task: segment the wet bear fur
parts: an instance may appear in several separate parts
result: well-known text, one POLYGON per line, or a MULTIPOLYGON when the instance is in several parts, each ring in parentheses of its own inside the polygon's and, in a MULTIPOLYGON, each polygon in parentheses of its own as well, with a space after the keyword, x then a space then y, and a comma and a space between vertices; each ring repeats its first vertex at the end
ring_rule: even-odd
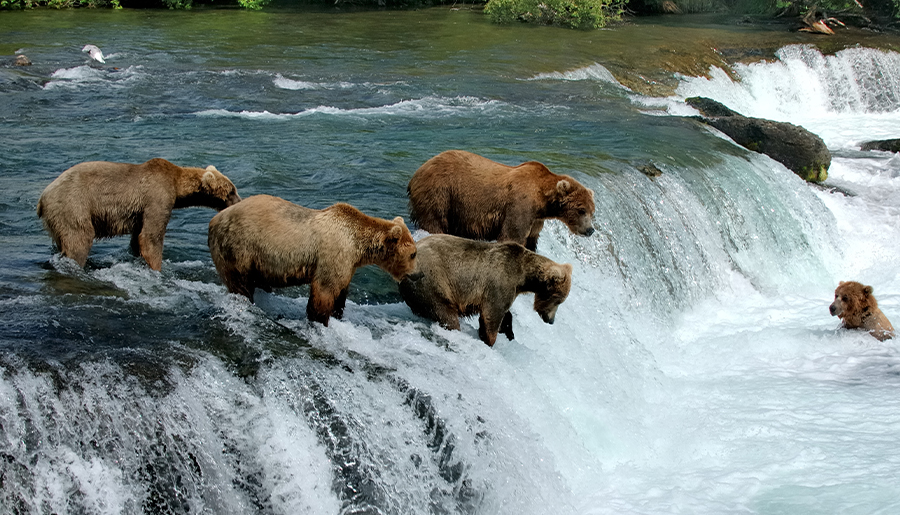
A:
POLYGON ((524 245, 528 250, 536 251, 537 241, 545 220, 557 219, 565 223, 573 233, 589 237, 593 232, 592 219, 595 208, 593 192, 571 177, 552 173, 545 165, 534 161, 524 163, 514 167, 501 164, 475 154, 459 150, 449 150, 431 158, 415 172, 408 185, 409 206, 411 218, 420 228, 433 234, 441 233, 485 241, 511 241, 524 245))
POLYGON ((890 322, 879 308, 873 293, 873 288, 854 281, 841 281, 835 291, 835 298, 829 309, 832 316, 838 316, 842 321, 843 328, 852 329, 865 329, 876 338, 882 341, 894 337, 894 330, 890 322))
POLYGON ((141 256, 153 270, 161 270, 163 242, 167 226, 173 209, 200 206, 221 210, 241 201, 234 184, 214 167, 200 168, 178 166, 164 159, 156 158, 141 164, 135 164, 97 161, 80 163, 66 170, 45 188, 37 204, 37 213, 56 246, 64 256, 71 258, 83 267, 95 239, 131 234, 131 253, 141 256))
POLYGON ((342 318, 350 283, 356 269, 374 263, 399 281, 411 273, 416 278, 416 245, 401 216, 389 221, 366 215, 351 205, 338 203, 321 210, 310 209, 273 196, 257 194, 215 215, 209 225, 208 242, 212 258, 219 275, 230 292, 244 295, 252 302, 256 288, 269 292, 274 288, 310 284, 310 294, 306 312, 308 319, 327 325, 330 317, 342 318))
POLYGON ((559 264, 514 242, 485 242, 440 234, 427 236, 418 242, 418 270, 424 274, 417 281, 405 280, 400 283, 401 296, 415 314, 438 322, 447 329, 460 330, 460 317, 479 315, 479 338, 488 345, 493 346, 499 332, 503 332, 511 341, 514 337, 512 330, 512 316, 508 311, 518 295, 528 292, 535 294, 534 309, 546 323, 553 324, 558 307, 566 298, 571 288, 572 268, 571 264, 559 264))

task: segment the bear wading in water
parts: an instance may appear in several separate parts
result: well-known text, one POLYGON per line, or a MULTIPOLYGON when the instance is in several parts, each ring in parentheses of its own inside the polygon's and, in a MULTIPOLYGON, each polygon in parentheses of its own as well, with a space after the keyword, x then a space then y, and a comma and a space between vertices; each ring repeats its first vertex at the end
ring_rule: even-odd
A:
POLYGON ((513 242, 484 242, 447 235, 438 234, 425 237, 417 243, 418 253, 417 270, 424 274, 418 280, 403 280, 400 284, 401 296, 415 314, 437 321, 446 329, 460 330, 460 317, 479 315, 479 338, 488 345, 493 346, 500 331, 513 340, 512 316, 509 310, 517 296, 523 293, 535 293, 534 309, 546 323, 553 324, 559 306, 567 297, 571 288, 572 266, 555 262, 513 242))
POLYGON ((433 234, 441 233, 485 241, 511 241, 524 245, 528 250, 536 251, 537 241, 545 220, 558 219, 567 225, 571 232, 584 236, 593 234, 592 218, 595 208, 593 192, 571 177, 552 173, 545 165, 534 161, 524 163, 514 167, 501 164, 475 154, 459 150, 449 150, 431 158, 415 172, 408 185, 409 206, 411 218, 420 228, 433 234))
POLYGON ((880 341, 892 338, 894 334, 894 330, 890 322, 879 308, 873 293, 873 288, 854 281, 841 281, 835 291, 835 298, 829 309, 831 315, 839 317, 842 321, 842 327, 849 329, 864 329, 880 341))
POLYGON ((274 288, 310 284, 310 293, 306 312, 309 320, 328 325, 329 317, 342 318, 350 283, 356 269, 372 263, 387 271, 397 282, 409 276, 414 280, 422 275, 416 272, 416 245, 401 216, 389 221, 366 215, 351 205, 338 203, 321 210, 310 209, 270 195, 255 195, 215 215, 209 224, 208 241, 212 259, 221 278, 229 291, 245 296, 252 302, 256 288, 269 292, 274 288))
POLYGON ((97 161, 80 163, 66 170, 45 188, 37 204, 37 213, 56 246, 62 254, 84 267, 94 239, 131 234, 131 250, 133 254, 141 256, 153 270, 161 270, 164 236, 173 209, 198 206, 221 210, 241 200, 233 183, 213 166, 205 168, 181 167, 159 157, 140 164, 134 164, 97 161))

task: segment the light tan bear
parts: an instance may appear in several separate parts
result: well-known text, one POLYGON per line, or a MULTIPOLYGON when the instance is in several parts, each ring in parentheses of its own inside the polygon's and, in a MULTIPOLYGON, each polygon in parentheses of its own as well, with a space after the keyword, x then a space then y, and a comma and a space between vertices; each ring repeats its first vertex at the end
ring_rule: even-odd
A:
POLYGON ((240 198, 233 183, 213 166, 205 168, 181 167, 161 158, 154 158, 142 164, 133 164, 97 161, 80 163, 66 170, 45 188, 38 202, 37 211, 53 241, 63 255, 72 259, 83 267, 95 239, 131 234, 131 251, 142 257, 153 270, 161 270, 164 236, 173 209, 196 206, 211 207, 219 211, 238 202, 240 198))
POLYGON ((306 312, 309 320, 328 325, 329 317, 342 318, 351 279, 358 267, 375 264, 399 281, 408 276, 416 277, 416 245, 401 216, 390 221, 368 216, 348 204, 338 203, 321 210, 310 209, 270 195, 255 195, 217 214, 210 222, 208 236, 210 252, 219 275, 230 292, 243 295, 252 301, 257 287, 270 292, 272 288, 310 284, 310 294, 306 312))
POLYGON ((568 296, 571 286, 572 265, 560 264, 533 252, 514 242, 485 242, 439 234, 425 237, 417 243, 418 253, 418 270, 424 275, 416 281, 404 280, 400 283, 401 296, 415 314, 435 320, 447 329, 460 330, 459 317, 479 314, 479 338, 491 347, 495 343, 498 333, 503 332, 510 340, 514 339, 510 309, 517 295, 528 292, 535 294, 534 309, 546 323, 553 324, 559 306, 568 296))
POLYGON ((839 317, 842 321, 843 327, 850 329, 860 328, 868 331, 873 336, 882 341, 892 338, 894 334, 894 330, 890 322, 879 308, 873 293, 873 288, 854 281, 841 281, 835 291, 835 300, 829 307, 831 315, 839 317))
POLYGON ((593 192, 571 177, 552 173, 544 164, 532 161, 513 167, 498 163, 478 155, 459 150, 449 150, 431 158, 415 172, 408 185, 409 206, 411 218, 422 229, 434 234, 441 233, 479 240, 514 241, 534 251, 545 220, 557 219, 566 224, 573 233, 585 236, 593 234, 592 218, 595 208, 593 192))

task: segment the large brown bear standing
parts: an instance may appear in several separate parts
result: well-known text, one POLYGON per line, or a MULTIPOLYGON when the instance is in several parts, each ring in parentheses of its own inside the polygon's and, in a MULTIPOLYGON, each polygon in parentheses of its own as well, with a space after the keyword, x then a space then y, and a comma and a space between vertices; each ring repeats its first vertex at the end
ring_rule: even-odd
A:
POLYGON ((835 299, 829 309, 832 316, 836 316, 840 318, 844 327, 850 329, 862 328, 881 341, 892 338, 894 334, 894 330, 888 319, 878 307, 877 301, 873 295, 873 288, 854 281, 841 281, 835 291, 835 299))
POLYGON ((329 317, 342 318, 351 279, 358 267, 375 263, 399 281, 409 275, 416 278, 416 245, 401 216, 390 221, 368 216, 348 204, 339 203, 321 210, 310 209, 273 196, 257 194, 219 213, 209 223, 208 241, 212 258, 219 274, 229 291, 243 295, 252 301, 256 287, 267 291, 276 288, 310 283, 310 296, 306 311, 309 320, 328 325, 329 317))
POLYGON ((418 242, 418 270, 424 275, 416 281, 405 280, 400 283, 400 292, 404 300, 417 315, 436 320, 445 328, 456 330, 460 328, 459 316, 479 315, 479 338, 489 346, 493 346, 499 332, 503 332, 511 341, 514 337, 512 330, 512 317, 509 310, 518 295, 527 292, 535 293, 534 309, 546 323, 553 324, 558 306, 566 299, 571 287, 572 265, 559 264, 512 242, 484 242, 441 234, 428 236, 418 242))
POLYGON ((595 207, 592 192, 570 176, 553 174, 544 164, 532 161, 514 167, 501 164, 471 153, 459 150, 449 150, 431 158, 416 171, 408 185, 409 203, 411 218, 420 228, 433 234, 442 233, 480 240, 512 241, 523 245, 530 250, 536 250, 537 240, 546 219, 557 219, 566 224, 573 233, 585 236, 593 234, 592 219, 595 207))
POLYGON ((157 271, 161 270, 163 242, 167 225, 173 209, 196 206, 203 206, 221 210, 240 201, 236 188, 230 180, 212 166, 206 168, 180 167, 162 158, 154 158, 142 164, 119 163, 98 161, 80 163, 68 169, 46 187, 38 201, 37 213, 62 255, 71 258, 83 267, 95 239, 131 234, 131 249, 134 254, 143 257, 150 267, 157 271))

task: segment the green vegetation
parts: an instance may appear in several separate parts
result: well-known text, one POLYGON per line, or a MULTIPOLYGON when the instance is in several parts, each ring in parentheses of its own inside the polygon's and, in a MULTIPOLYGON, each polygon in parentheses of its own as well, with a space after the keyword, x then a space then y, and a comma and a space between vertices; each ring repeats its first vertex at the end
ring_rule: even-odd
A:
POLYGON ((0 10, 9 10, 30 9, 40 6, 44 6, 58 9, 79 7, 96 8, 104 7, 121 8, 120 0, 0 0, 0 10))
MULTIPOLYGON (((470 0, 484 6, 484 11, 494 23, 522 22, 582 29, 599 28, 620 20, 626 10, 633 14, 728 12, 750 14, 765 14, 787 18, 805 18, 809 20, 831 17, 853 16, 878 19, 882 22, 900 19, 900 0, 470 0)), ((363 8, 412 9, 441 4, 457 3, 452 0, 0 0, 0 10, 32 9, 38 7, 63 8, 147 8, 190 9, 197 5, 238 6, 257 11, 273 1, 282 6, 292 4, 325 6, 337 8, 363 8)))
POLYGON ((507 23, 519 21, 549 25, 556 25, 573 28, 588 29, 604 27, 611 22, 619 21, 624 11, 627 0, 489 0, 484 11, 489 15, 492 21, 499 23, 507 23))

